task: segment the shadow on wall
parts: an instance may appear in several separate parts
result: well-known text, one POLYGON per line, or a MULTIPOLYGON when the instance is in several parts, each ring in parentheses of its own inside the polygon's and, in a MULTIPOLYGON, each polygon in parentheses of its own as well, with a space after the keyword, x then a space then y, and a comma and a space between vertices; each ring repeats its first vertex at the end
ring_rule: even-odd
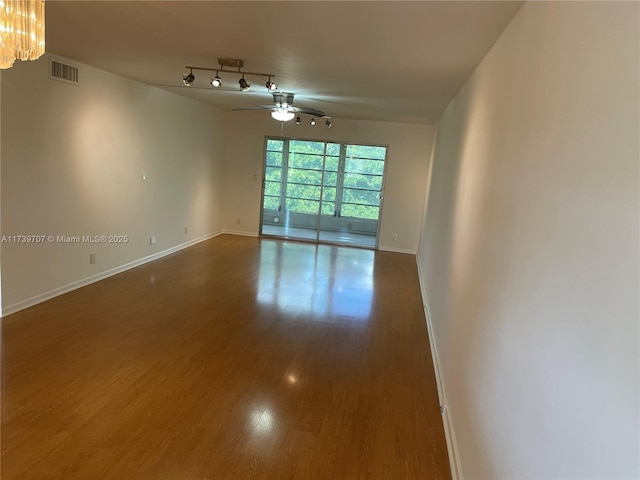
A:
MULTIPOLYGON (((477 98, 467 115, 457 115, 453 117, 456 124, 447 125, 446 132, 459 132, 459 141, 452 142, 442 138, 443 132, 439 127, 436 133, 434 158, 447 160, 434 163, 423 235, 422 257, 421 261, 428 303, 440 357, 455 358, 454 363, 440 364, 444 378, 456 378, 459 390, 451 390, 455 385, 443 385, 451 419, 458 428, 458 434, 465 442, 464 457, 474 456, 474 464, 485 463, 486 471, 493 471, 489 453, 485 450, 481 427, 475 428, 477 417, 467 404, 455 400, 474 397, 473 386, 478 380, 477 375, 489 367, 482 364, 483 355, 478 352, 485 343, 482 330, 477 324, 461 321, 481 313, 485 316, 492 307, 487 300, 489 284, 468 284, 469 270, 481 271, 487 267, 476 254, 477 211, 485 203, 487 166, 476 163, 478 150, 489 151, 495 147, 488 143, 489 137, 476 127, 491 121, 483 104, 479 104, 477 98), (443 351, 443 347, 455 345, 455 354, 443 351), (452 293, 466 301, 453 302, 452 293), (464 432, 460 431, 460 425, 467 426, 464 432)), ((449 107, 454 110, 467 104, 467 97, 474 98, 475 85, 472 78, 464 93, 464 98, 457 97, 449 107)))

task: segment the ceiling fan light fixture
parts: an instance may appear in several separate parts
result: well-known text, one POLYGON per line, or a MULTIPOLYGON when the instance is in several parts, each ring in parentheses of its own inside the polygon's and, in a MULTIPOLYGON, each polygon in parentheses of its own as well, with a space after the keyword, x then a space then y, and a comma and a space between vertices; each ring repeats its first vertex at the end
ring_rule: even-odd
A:
POLYGON ((296 118, 296 123, 297 125, 301 124, 301 118, 302 117, 298 116, 296 118))
POLYGON ((275 110, 271 112, 271 116, 276 120, 283 122, 289 121, 293 119, 296 115, 294 113, 286 110, 282 110, 278 109, 280 110, 275 110))
POLYGON ((327 127, 327 128, 331 128, 332 124, 332 123, 328 118, 325 123, 327 127))
POLYGON ((247 91, 250 89, 251 85, 245 80, 244 75, 239 81, 240 90, 243 91, 247 91))
POLYGON ((210 82, 212 87, 217 88, 221 86, 222 84, 222 80, 221 80, 216 71, 216 75, 210 82))
POLYGON ((312 126, 315 126, 316 124, 315 117, 313 117, 310 122, 311 127, 312 126))
POLYGON ((195 80, 195 76, 193 74, 191 70, 189 74, 187 74, 183 75, 183 84, 186 86, 192 86, 195 80))

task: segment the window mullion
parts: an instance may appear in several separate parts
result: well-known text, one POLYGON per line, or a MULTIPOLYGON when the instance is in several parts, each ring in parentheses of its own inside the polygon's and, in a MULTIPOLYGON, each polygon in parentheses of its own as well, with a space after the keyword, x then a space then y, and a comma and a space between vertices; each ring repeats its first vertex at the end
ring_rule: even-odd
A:
POLYGON ((281 183, 280 194, 280 211, 286 210, 286 203, 288 172, 289 145, 289 139, 283 140, 282 163, 281 183))
POLYGON ((335 207, 336 213, 336 217, 341 217, 342 201, 343 192, 344 176, 345 164, 346 158, 346 144, 342 143, 340 145, 339 160, 336 185, 335 207))
MULTIPOLYGON (((319 219, 322 214, 323 203, 325 178, 326 173, 325 169, 326 165, 326 160, 327 142, 324 142, 323 156, 322 165, 322 171, 320 185, 320 204, 319 219)), ((320 220, 318 220, 318 231, 320 228, 320 220)))

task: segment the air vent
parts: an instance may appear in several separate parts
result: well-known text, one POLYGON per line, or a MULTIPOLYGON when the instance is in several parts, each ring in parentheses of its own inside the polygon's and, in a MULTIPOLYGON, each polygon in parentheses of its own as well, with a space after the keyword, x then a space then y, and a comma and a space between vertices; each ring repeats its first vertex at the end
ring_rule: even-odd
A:
POLYGON ((78 72, 78 68, 74 66, 66 64, 53 60, 51 60, 50 65, 50 78, 74 84, 79 84, 78 72))

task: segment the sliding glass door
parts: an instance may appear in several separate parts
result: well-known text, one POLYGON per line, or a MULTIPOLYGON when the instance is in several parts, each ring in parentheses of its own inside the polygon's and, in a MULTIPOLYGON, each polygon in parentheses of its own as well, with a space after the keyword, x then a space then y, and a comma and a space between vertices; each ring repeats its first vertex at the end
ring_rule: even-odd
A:
POLYGON ((355 145, 315 141, 275 138, 267 138, 266 145, 263 191, 261 234, 333 243, 376 247, 387 148, 382 146, 355 145))

